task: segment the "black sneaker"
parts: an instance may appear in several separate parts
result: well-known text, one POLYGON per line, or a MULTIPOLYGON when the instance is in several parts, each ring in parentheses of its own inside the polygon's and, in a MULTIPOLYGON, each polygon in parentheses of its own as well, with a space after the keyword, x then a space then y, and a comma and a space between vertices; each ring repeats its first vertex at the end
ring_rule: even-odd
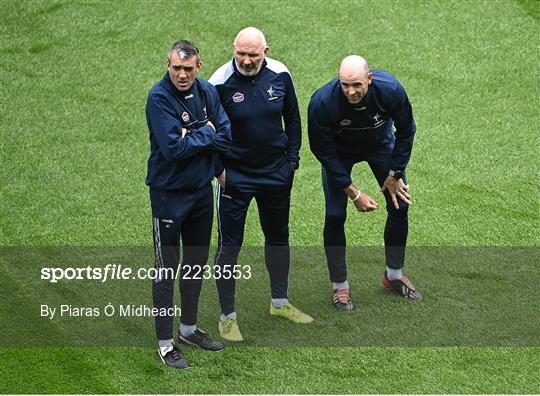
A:
POLYGON ((216 341, 212 341, 206 333, 200 329, 196 329, 195 332, 190 335, 185 337, 183 337, 180 332, 178 336, 180 341, 181 342, 188 345, 196 346, 202 349, 214 351, 219 351, 225 348, 224 344, 216 341))
POLYGON ((165 349, 164 355, 161 348, 158 348, 158 354, 162 362, 166 365, 173 368, 180 369, 186 369, 190 368, 188 361, 184 358, 179 349, 173 344, 169 349, 165 349))
POLYGON ((405 298, 413 300, 421 300, 422 296, 420 292, 417 291, 415 287, 405 275, 402 278, 394 280, 389 280, 387 276, 386 270, 381 280, 384 287, 390 291, 399 295, 405 298))
POLYGON ((344 311, 351 311, 355 309, 354 305, 351 298, 351 294, 350 290, 346 288, 341 288, 343 289, 338 289, 334 290, 333 301, 332 300, 333 307, 339 310, 344 311))

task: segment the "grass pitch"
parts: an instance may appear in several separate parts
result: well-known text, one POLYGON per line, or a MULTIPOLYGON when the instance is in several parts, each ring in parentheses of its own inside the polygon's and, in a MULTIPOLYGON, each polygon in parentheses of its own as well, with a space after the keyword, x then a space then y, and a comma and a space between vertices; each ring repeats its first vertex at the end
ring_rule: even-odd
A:
MULTIPOLYGON (((539 341, 537 328, 539 216, 538 171, 538 136, 539 2, 492 1, 202 2, 34 2, 0 2, 1 164, 0 244, 2 251, 0 268, 1 298, 0 393, 538 393, 539 341), (123 284, 115 294, 103 285, 66 283, 53 287, 38 279, 38 268, 56 258, 44 255, 33 266, 9 249, 73 246, 150 246, 151 238, 149 198, 144 182, 149 143, 143 108, 148 90, 165 72, 164 60, 169 44, 180 38, 193 39, 200 47, 204 64, 201 74, 204 79, 232 56, 232 40, 240 28, 252 25, 265 31, 271 56, 286 63, 295 80, 304 126, 301 168, 295 180, 291 213, 291 245, 298 246, 291 271, 291 301, 319 319, 306 330, 267 317, 267 279, 259 250, 263 240, 254 207, 248 217, 245 245, 258 276, 239 286, 239 312, 248 342, 215 355, 185 348, 194 369, 180 373, 162 367, 155 355, 150 318, 136 323, 115 321, 48 322, 36 316, 41 303, 89 303, 94 298, 130 296, 138 290, 149 300, 150 285, 123 284), (383 266, 381 251, 385 209, 368 214, 348 213, 349 271, 359 309, 354 316, 342 317, 328 308, 330 288, 321 251, 324 202, 318 163, 309 151, 305 129, 307 104, 313 91, 335 76, 340 59, 353 52, 365 56, 372 68, 388 69, 402 81, 413 104, 418 130, 408 173, 414 201, 411 211, 410 245, 420 250, 409 255, 408 272, 427 298, 421 305, 411 305, 381 292, 377 283, 383 266)), ((213 284, 205 282, 200 326, 216 335, 217 306, 213 284)), ((367 166, 356 166, 353 179, 362 190, 383 201, 367 166)))

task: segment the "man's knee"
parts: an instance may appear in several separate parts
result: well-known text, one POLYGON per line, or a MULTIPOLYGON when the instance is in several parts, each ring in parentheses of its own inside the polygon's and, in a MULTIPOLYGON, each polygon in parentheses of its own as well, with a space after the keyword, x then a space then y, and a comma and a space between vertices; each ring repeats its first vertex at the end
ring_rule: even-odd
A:
POLYGON ((275 224, 271 227, 263 227, 263 231, 265 238, 265 244, 269 246, 284 246, 288 245, 289 241, 289 228, 287 223, 282 224, 275 224))
POLYGON ((400 209, 395 208, 392 202, 387 203, 387 210, 389 218, 395 219, 398 220, 407 220, 408 216, 408 212, 409 206, 408 204, 401 200, 398 200, 399 208, 400 209))
POLYGON ((325 224, 331 226, 335 225, 339 226, 344 224, 346 220, 346 213, 333 211, 327 211, 325 217, 325 224))
POLYGON ((228 229, 224 232, 221 230, 219 230, 218 235, 218 242, 220 247, 239 247, 243 244, 244 230, 240 228, 238 229, 228 229))
POLYGON ((288 232, 282 235, 275 235, 270 238, 266 238, 265 241, 265 245, 271 247, 288 246, 289 244, 288 232))
POLYGON ((240 245, 231 246, 227 245, 223 245, 218 248, 216 255, 215 260, 217 264, 221 263, 226 264, 236 260, 239 255, 241 249, 240 245))

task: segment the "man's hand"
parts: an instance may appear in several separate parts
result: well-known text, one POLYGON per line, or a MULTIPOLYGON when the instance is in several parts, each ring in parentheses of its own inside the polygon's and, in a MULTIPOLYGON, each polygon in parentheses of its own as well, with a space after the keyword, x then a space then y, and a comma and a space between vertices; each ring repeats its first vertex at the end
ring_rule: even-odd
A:
POLYGON ((222 173, 217 177, 217 180, 220 185, 223 189, 225 188, 226 178, 226 170, 224 169, 222 173))
POLYGON ((353 202, 355 205, 358 211, 365 212, 369 212, 378 209, 378 205, 373 198, 372 199, 369 195, 362 193, 361 194, 361 195, 357 200, 353 202))
POLYGON ((411 197, 408 193, 409 185, 404 184, 403 180, 401 179, 398 180, 391 176, 388 176, 385 181, 382 188, 379 190, 382 192, 388 190, 389 193, 395 208, 399 210, 399 205, 397 200, 398 196, 401 200, 410 205, 411 203, 411 197))
POLYGON ((207 126, 210 126, 213 130, 215 134, 216 130, 216 129, 212 122, 210 120, 207 122, 207 126))
POLYGON ((356 186, 352 184, 345 188, 344 190, 348 196, 353 202, 358 211, 365 212, 369 212, 378 209, 378 205, 375 200, 368 195, 360 192, 356 186), (359 192, 360 196, 355 200, 358 195, 359 192))

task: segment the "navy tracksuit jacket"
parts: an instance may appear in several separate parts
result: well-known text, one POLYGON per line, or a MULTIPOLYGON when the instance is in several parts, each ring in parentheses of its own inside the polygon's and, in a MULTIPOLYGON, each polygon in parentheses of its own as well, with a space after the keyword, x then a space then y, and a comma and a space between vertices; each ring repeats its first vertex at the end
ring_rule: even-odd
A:
MULTIPOLYGON (((197 78, 189 91, 181 92, 172 84, 168 72, 150 91, 147 99, 146 114, 150 137, 151 154, 148 160, 148 170, 146 182, 150 189, 153 223, 155 262, 156 268, 177 268, 180 259, 179 245, 182 238, 183 252, 180 280, 181 308, 182 312, 181 323, 187 325, 196 325, 198 302, 202 280, 186 278, 188 268, 203 267, 207 262, 213 218, 213 197, 211 183, 219 156, 226 151, 230 143, 230 122, 221 105, 214 87, 206 81, 197 78), (189 133, 182 139, 182 128, 188 129, 189 133), (206 124, 209 120, 214 124, 215 130, 206 124)), ((153 281, 153 303, 155 308, 169 308, 173 306, 174 280, 163 277, 153 281)), ((173 338, 173 316, 155 316, 157 339, 166 340, 173 338)))
MULTIPOLYGON (((308 109, 308 131, 311 150, 322 165, 323 188, 325 193, 326 209, 324 232, 324 241, 331 282, 342 282, 346 280, 345 247, 344 223, 346 218, 347 196, 343 190, 351 184, 351 171, 354 164, 366 160, 381 187, 390 170, 400 170, 404 172, 410 157, 416 128, 411 105, 404 89, 398 80, 387 71, 374 70, 373 79, 364 98, 357 104, 350 104, 342 92, 339 79, 334 79, 313 94, 308 109)), ((408 230, 408 205, 398 199, 400 209, 396 210, 393 206, 389 194, 385 192, 388 215, 384 234, 386 258, 387 265, 391 268, 401 268, 404 264, 406 242, 408 230)))
MULTIPOLYGON (((291 76, 284 64, 266 57, 258 74, 250 77, 243 75, 237 70, 234 59, 219 68, 208 81, 215 86, 232 126, 232 145, 222 158, 222 165, 226 170, 226 188, 217 187, 219 244, 216 255, 216 264, 223 268, 227 265, 235 266, 243 240, 245 219, 251 199, 255 198, 258 206, 261 225, 265 236, 265 259, 270 278, 272 298, 286 298, 290 257, 288 227, 290 203, 290 194, 294 172, 290 163, 298 163, 301 141, 301 122, 296 95, 291 76)), ((234 311, 235 280, 216 279, 222 313, 228 314, 234 311)), ((216 174, 222 173, 218 168, 216 174)))

